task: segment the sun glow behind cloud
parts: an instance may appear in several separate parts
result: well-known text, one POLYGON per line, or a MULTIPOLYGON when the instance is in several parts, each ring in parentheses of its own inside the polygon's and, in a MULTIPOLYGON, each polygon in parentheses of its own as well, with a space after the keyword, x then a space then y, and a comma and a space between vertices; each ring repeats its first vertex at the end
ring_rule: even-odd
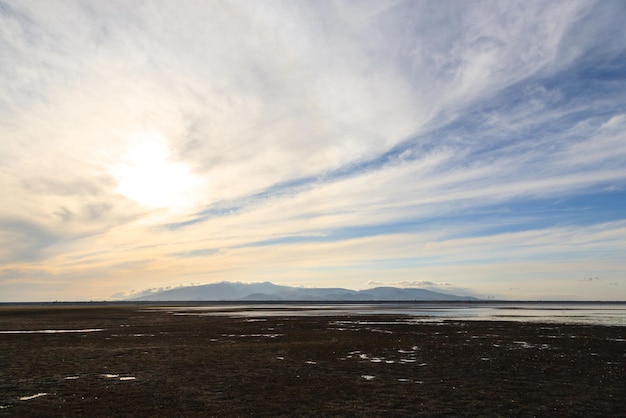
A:
POLYGON ((622 1, 478 2, 362 1, 322 2, 140 2, 130 7, 122 1, 38 2, 0 0, 0 185, 4 195, 0 211, 0 300, 84 299, 191 282, 267 280, 291 285, 365 287, 370 283, 446 283, 445 288, 493 297, 626 299, 625 233, 626 177, 626 34, 622 28, 626 13, 622 1), (580 282, 581 277, 600 277, 592 283, 580 282))
POLYGON ((189 166, 183 163, 173 161, 165 139, 162 135, 154 132, 148 132, 133 137, 126 153, 122 159, 121 163, 111 170, 118 183, 117 192, 149 208, 167 208, 178 211, 194 207, 198 202, 200 191, 201 181, 191 173, 189 166))

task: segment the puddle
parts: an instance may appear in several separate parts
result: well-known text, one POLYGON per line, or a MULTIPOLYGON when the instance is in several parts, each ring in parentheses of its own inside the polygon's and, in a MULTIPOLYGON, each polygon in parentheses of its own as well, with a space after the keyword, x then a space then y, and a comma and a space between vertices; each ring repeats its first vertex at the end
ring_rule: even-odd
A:
POLYGON ((369 331, 374 332, 389 334, 391 334, 394 332, 387 330, 375 328, 368 328, 369 331))
POLYGON ((41 392, 43 393, 39 393, 29 396, 20 397, 19 400, 23 401, 27 401, 44 396, 46 396, 50 394, 48 393, 41 392))
POLYGON ((55 330, 12 330, 0 331, 0 334, 48 334, 69 333, 80 333, 97 332, 104 331, 104 329, 96 328, 91 329, 77 329, 55 330))
MULTIPOLYGON (((412 346, 410 350, 402 349, 398 349, 397 353, 407 357, 391 356, 386 358, 381 356, 375 356, 364 353, 359 350, 349 352, 345 357, 341 357, 340 360, 354 359, 364 361, 368 361, 372 363, 387 364, 389 365, 394 364, 400 364, 417 363, 416 352, 420 347, 412 346)), ((427 365, 427 363, 416 364, 419 368, 427 365)))
POLYGON ((235 337, 244 338, 248 337, 257 338, 261 337, 266 338, 275 338, 283 336, 284 334, 279 333, 276 333, 272 334, 222 334, 222 337, 235 337))
POLYGON ((397 378, 397 381, 403 383, 408 383, 410 382, 418 384, 423 384, 423 381, 417 380, 413 380, 406 378, 397 378))
POLYGON ((550 348, 550 344, 541 344, 537 345, 522 341, 514 341, 513 344, 515 344, 520 348, 527 349, 534 348, 538 348, 541 350, 545 350, 550 348))
POLYGON ((127 381, 136 380, 136 377, 132 376, 122 376, 121 378, 119 374, 110 374, 106 373, 108 374, 101 374, 100 376, 104 378, 113 379, 117 379, 121 381, 127 381))
POLYGON ((329 325, 415 325, 419 322, 415 319, 406 319, 408 320, 384 321, 357 320, 341 320, 329 321, 329 325))

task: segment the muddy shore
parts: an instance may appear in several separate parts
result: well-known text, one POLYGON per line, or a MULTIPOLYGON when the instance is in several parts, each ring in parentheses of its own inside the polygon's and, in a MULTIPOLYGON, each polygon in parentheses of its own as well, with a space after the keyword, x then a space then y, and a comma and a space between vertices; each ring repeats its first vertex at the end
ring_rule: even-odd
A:
POLYGON ((220 316, 184 316, 132 306, 39 307, 0 307, 0 416, 206 416, 225 417, 248 416, 334 416, 351 417, 406 416, 626 416, 626 327, 475 321, 446 321, 439 323, 420 323, 399 315, 231 318, 220 316))

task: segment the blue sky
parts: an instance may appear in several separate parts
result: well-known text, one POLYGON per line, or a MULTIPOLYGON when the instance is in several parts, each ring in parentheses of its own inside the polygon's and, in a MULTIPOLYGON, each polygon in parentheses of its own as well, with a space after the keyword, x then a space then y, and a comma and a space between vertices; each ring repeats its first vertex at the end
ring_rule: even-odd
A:
POLYGON ((501 299, 626 300, 626 65, 626 4, 622 1, 463 2, 459 1, 137 1, 0 1, 0 185, 4 193, 0 213, 0 301, 81 300, 122 298, 163 288, 222 281, 265 281, 294 286, 364 288, 380 285, 406 286, 501 299))

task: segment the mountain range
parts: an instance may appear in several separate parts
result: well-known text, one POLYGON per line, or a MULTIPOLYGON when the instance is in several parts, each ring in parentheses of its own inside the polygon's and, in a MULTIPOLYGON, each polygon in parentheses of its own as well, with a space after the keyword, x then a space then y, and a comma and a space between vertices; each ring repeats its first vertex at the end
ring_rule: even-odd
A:
POLYGON ((277 285, 269 282, 255 283, 221 282, 219 283, 179 287, 172 289, 156 292, 149 295, 133 299, 137 301, 452 301, 477 300, 476 298, 467 296, 460 296, 416 288, 378 287, 358 291, 342 288, 306 288, 277 285))

